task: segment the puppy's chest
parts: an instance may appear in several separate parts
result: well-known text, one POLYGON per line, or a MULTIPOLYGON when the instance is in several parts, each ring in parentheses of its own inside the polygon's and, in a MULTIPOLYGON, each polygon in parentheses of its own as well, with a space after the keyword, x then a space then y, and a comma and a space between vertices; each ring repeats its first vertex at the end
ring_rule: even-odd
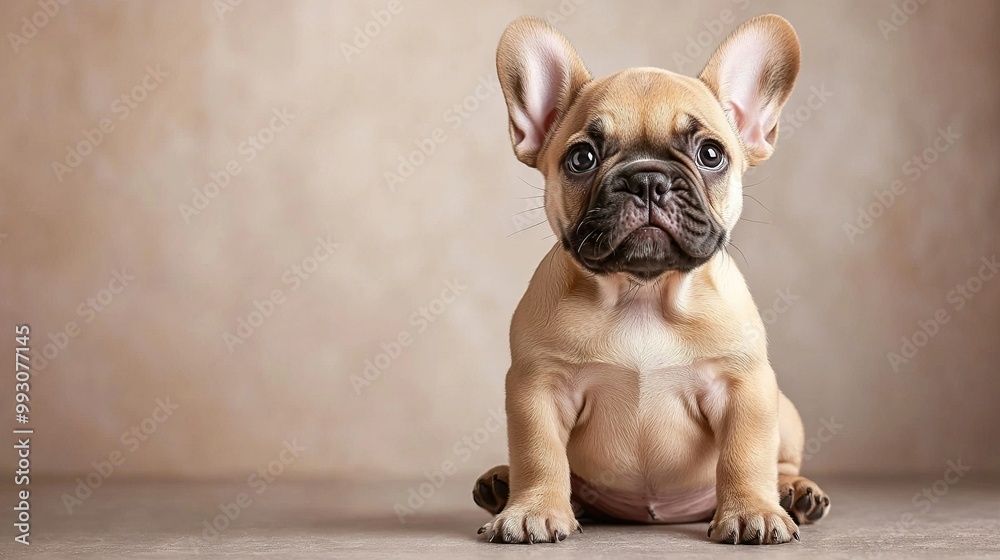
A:
POLYGON ((636 314, 620 320, 607 330, 596 356, 579 370, 581 387, 586 387, 587 397, 594 405, 632 413, 619 420, 641 431, 661 431, 667 424, 684 423, 701 414, 696 411, 698 398, 711 386, 714 373, 708 362, 701 359, 675 328, 650 314, 636 314))
POLYGON ((614 368, 625 368, 644 378, 654 380, 662 377, 661 373, 688 367, 697 359, 695 351, 677 328, 666 321, 650 306, 644 305, 640 309, 608 318, 599 328, 598 344, 593 347, 592 361, 609 365, 614 368))
POLYGON ((707 362, 696 359, 687 351, 663 336, 639 335, 634 333, 613 346, 599 359, 585 365, 578 371, 580 386, 586 388, 587 397, 593 404, 621 411, 629 411, 628 418, 619 418, 622 423, 634 423, 636 428, 661 429, 662 424, 688 420, 693 415, 700 415, 697 411, 699 397, 709 390, 715 377, 713 368, 707 362))
POLYGON ((579 369, 577 386, 582 392, 584 408, 580 417, 582 431, 595 441, 612 442, 619 456, 641 471, 651 467, 648 463, 652 456, 671 463, 671 458, 691 457, 686 450, 706 446, 705 418, 700 406, 724 399, 717 380, 717 372, 713 362, 701 357, 672 326, 647 314, 628 317, 608 332, 602 341, 600 354, 579 369))
MULTIPOLYGON (((589 313, 589 320, 560 324, 572 326, 560 334, 573 337, 578 368, 571 386, 575 388, 575 400, 584 404, 579 420, 587 425, 584 430, 601 439, 627 439, 632 446, 668 444, 664 439, 673 435, 698 431, 703 418, 699 409, 699 400, 713 385, 715 377, 714 361, 705 355, 705 346, 677 319, 673 322, 667 319, 662 299, 655 294, 645 296, 641 294, 623 306, 589 313)), ((679 313, 671 308, 670 317, 679 313)))

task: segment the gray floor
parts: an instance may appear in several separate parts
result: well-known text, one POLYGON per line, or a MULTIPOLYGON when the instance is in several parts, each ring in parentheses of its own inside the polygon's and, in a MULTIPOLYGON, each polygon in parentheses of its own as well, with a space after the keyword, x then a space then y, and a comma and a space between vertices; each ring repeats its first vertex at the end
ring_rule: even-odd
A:
MULTIPOLYGON (((370 558, 571 558, 668 557, 701 558, 743 557, 836 558, 1000 558, 1000 483, 962 479, 953 485, 927 478, 883 480, 819 480, 835 502, 830 516, 819 524, 802 529, 802 542, 779 546, 757 547, 712 544, 705 537, 706 524, 664 526, 586 525, 584 535, 574 535, 560 544, 493 545, 480 541, 475 530, 489 518, 472 505, 467 482, 454 476, 401 523, 392 507, 405 501, 420 483, 345 484, 293 482, 279 479, 262 489, 241 484, 106 482, 69 514, 60 497, 73 490, 75 483, 34 484, 32 492, 32 544, 27 547, 12 542, 11 505, 3 504, 4 537, 0 552, 3 557, 146 558, 370 558), (216 536, 205 536, 205 522, 222 513, 220 505, 236 502, 242 492, 252 501, 227 508, 236 519, 216 536), (926 487, 937 502, 915 497, 926 487)), ((14 493, 6 488, 1 494, 12 503, 14 493)))

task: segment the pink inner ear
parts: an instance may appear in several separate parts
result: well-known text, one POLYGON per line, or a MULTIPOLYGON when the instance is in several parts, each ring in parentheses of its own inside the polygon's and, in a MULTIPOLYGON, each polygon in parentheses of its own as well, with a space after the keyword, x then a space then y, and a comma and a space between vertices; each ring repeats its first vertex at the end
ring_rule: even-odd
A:
POLYGON ((755 131, 755 125, 751 117, 739 103, 735 100, 730 100, 726 105, 728 115, 729 115, 732 125, 736 128, 745 144, 752 144, 759 139, 760 133, 755 131))
POLYGON ((515 140, 524 151, 533 152, 540 148, 558 116, 558 105, 569 71, 569 60, 565 45, 555 37, 543 34, 531 38, 525 46, 524 53, 524 103, 523 112, 515 117, 515 132, 519 132, 523 135, 519 140, 515 133, 515 140))
POLYGON ((743 90, 743 97, 734 97, 725 103, 726 111, 732 123, 740 135, 745 146, 752 151, 768 151, 773 144, 776 134, 777 124, 774 120, 775 112, 773 104, 767 104, 757 96, 756 92, 743 90))
POLYGON ((724 99, 736 127, 746 147, 752 151, 770 152, 775 135, 777 110, 774 100, 766 97, 761 85, 761 77, 772 53, 772 38, 762 29, 750 29, 728 46, 719 69, 720 98, 724 99))

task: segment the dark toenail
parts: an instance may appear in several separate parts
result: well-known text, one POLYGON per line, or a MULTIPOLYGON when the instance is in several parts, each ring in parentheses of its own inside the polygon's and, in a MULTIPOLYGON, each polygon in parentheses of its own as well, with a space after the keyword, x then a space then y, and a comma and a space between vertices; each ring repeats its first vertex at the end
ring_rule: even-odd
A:
POLYGON ((480 527, 478 531, 477 530, 477 534, 481 534, 485 532, 486 530, 486 528, 484 527, 480 527))
POLYGON ((776 528, 772 530, 772 540, 773 542, 777 542, 779 538, 779 533, 777 529, 776 528))
POLYGON ((829 506, 830 502, 830 501, 828 497, 824 497, 823 500, 823 501, 824 506, 829 506))
POLYGON ((562 541, 566 539, 566 534, 562 533, 561 531, 557 531, 555 535, 558 541, 562 541))
POLYGON ((578 533, 583 534, 583 530, 581 525, 579 524, 578 523, 577 528, 578 533))
POLYGON ((710 539, 711 536, 713 531, 713 527, 710 525, 709 529, 708 527, 707 535, 710 539))
POLYGON ((800 541, 799 534, 800 533, 796 532, 792 534, 795 541, 800 541))

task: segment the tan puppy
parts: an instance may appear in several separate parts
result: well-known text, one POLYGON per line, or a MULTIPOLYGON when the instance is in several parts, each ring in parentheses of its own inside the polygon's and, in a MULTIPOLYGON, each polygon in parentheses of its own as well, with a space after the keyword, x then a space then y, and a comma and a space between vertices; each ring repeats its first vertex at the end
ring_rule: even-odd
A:
POLYGON ((798 538, 796 523, 814 522, 829 513, 830 500, 814 482, 799 476, 803 438, 801 421, 792 403, 780 392, 767 356, 764 327, 744 280, 725 248, 742 209, 742 173, 772 155, 781 109, 791 92, 800 62, 798 39, 789 22, 772 14, 747 21, 722 43, 697 80, 655 68, 632 68, 602 79, 592 79, 573 47, 560 33, 538 19, 522 18, 509 25, 498 46, 497 67, 509 112, 511 137, 517 158, 545 175, 545 213, 560 242, 544 257, 513 317, 510 339, 513 360, 506 382, 510 466, 496 467, 481 477, 474 490, 475 502, 497 516, 479 530, 492 542, 556 541, 579 529, 578 516, 665 523, 710 520, 709 537, 732 543, 782 543, 798 538))

